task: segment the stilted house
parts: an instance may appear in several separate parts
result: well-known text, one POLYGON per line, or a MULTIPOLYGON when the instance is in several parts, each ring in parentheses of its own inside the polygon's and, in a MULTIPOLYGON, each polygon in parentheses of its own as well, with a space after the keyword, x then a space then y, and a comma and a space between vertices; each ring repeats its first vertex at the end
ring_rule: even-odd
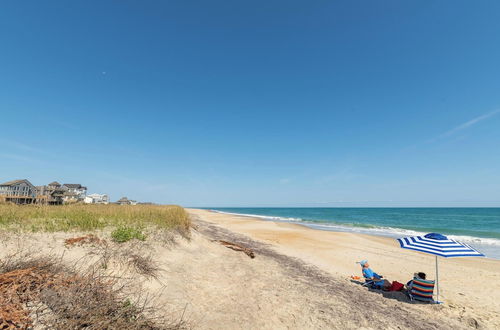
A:
POLYGON ((62 186, 67 189, 66 190, 64 198, 65 203, 66 202, 75 202, 82 201, 85 199, 87 191, 87 187, 85 187, 80 184, 70 184, 66 183, 62 186))
POLYGON ((66 192, 66 188, 57 182, 55 181, 43 186, 36 186, 37 192, 37 203, 44 204, 55 205, 59 205, 63 204, 63 198, 66 192))
POLYGON ((10 181, 0 184, 0 202, 12 202, 18 204, 31 204, 36 202, 37 192, 35 186, 25 179, 16 180, 10 181))

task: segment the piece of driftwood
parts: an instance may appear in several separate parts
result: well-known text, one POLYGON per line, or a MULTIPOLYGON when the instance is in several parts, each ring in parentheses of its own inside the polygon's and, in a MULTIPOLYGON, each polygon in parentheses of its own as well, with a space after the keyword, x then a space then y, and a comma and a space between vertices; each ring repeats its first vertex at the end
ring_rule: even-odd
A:
POLYGON ((255 256, 254 252, 250 249, 234 243, 222 240, 216 240, 217 242, 226 247, 236 251, 240 251, 245 253, 246 254, 251 258, 255 258, 255 256))

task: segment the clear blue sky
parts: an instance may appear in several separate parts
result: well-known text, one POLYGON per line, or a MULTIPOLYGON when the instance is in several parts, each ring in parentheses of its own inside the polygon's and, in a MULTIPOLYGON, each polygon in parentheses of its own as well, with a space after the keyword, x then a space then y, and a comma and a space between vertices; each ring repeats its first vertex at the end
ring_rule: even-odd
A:
POLYGON ((196 206, 287 206, 500 205, 500 1, 184 1, 2 1, 0 12, 0 181, 26 177, 37 185, 54 181, 86 184, 90 192, 109 193, 113 201, 123 196, 140 200, 196 206))

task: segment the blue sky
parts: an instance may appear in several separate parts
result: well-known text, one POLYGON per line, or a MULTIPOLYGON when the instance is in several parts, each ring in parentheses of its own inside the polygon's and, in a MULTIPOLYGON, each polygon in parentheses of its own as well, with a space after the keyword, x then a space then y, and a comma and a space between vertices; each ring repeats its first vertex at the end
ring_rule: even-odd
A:
POLYGON ((500 1, 127 1, 18 1, 3 1, 0 13, 0 181, 28 177, 35 185, 56 181, 86 184, 90 192, 109 193, 113 201, 123 196, 139 200, 198 206, 500 206, 500 1))

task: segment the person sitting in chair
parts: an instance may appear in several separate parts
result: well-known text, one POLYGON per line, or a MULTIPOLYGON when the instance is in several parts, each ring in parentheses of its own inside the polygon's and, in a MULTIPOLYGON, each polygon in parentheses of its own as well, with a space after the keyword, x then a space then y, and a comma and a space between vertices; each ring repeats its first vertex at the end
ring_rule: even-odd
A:
POLYGON ((407 283, 407 292, 411 301, 416 300, 426 302, 435 302, 433 298, 433 293, 435 284, 435 280, 429 280, 426 278, 426 274, 422 272, 414 273, 414 278, 407 283))
MULTIPOLYGON (((416 272, 418 273, 414 273, 414 279, 419 279, 426 280, 426 274, 422 272, 416 272)), ((411 290, 413 285, 413 280, 411 280, 407 282, 406 286, 408 290, 411 290)))
POLYGON ((371 287, 377 289, 381 289, 386 290, 391 286, 390 282, 382 278, 383 276, 380 275, 374 272, 370 267, 367 260, 363 260, 359 262, 357 262, 361 265, 362 269, 362 273, 364 277, 366 282, 369 283, 371 282, 371 287))

